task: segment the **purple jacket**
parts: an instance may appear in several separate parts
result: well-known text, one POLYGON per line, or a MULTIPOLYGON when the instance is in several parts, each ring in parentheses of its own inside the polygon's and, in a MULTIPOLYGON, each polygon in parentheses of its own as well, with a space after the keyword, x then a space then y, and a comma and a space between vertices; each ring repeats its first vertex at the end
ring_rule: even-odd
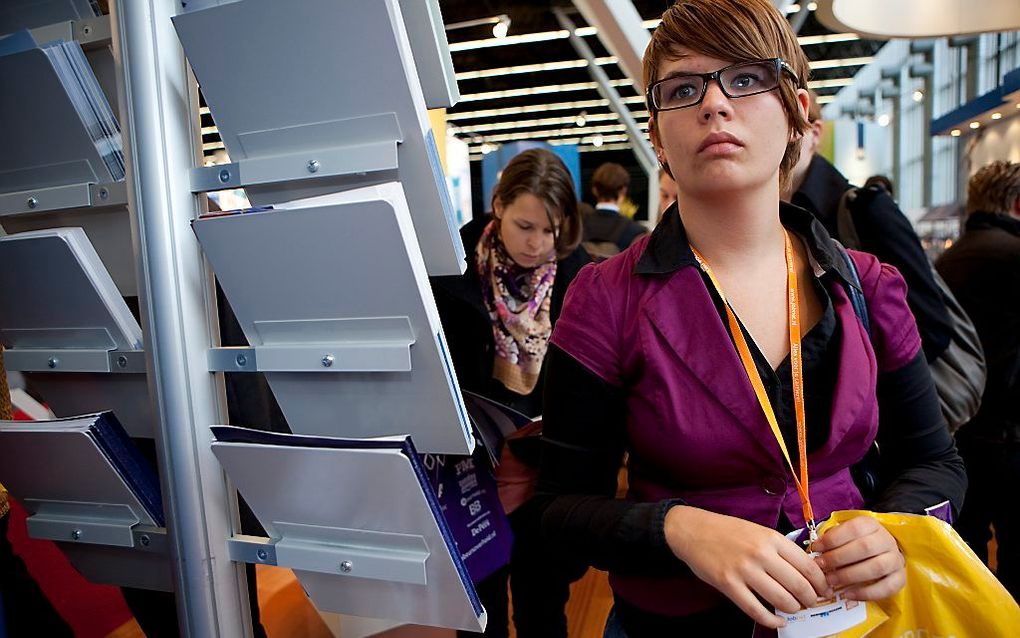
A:
MULTIPOLYGON (((627 389, 626 435, 629 453, 629 498, 644 503, 679 497, 691 505, 776 528, 782 512, 796 527, 804 524, 798 493, 727 331, 697 268, 689 265, 657 274, 639 265, 649 241, 647 236, 617 257, 583 269, 572 284, 551 341, 607 383, 627 389)), ((812 503, 819 521, 835 510, 859 508, 864 502, 850 475, 849 467, 861 459, 873 441, 878 428, 877 373, 897 370, 911 361, 921 348, 915 321, 906 303, 906 285, 897 271, 868 254, 851 251, 868 305, 873 337, 865 333, 841 284, 833 282, 829 289, 839 325, 840 365, 832 405, 831 431, 824 446, 808 455, 812 503)), ((653 613, 672 616, 697 612, 719 604, 723 595, 695 577, 652 577, 611 574, 612 590, 630 604, 653 613)))

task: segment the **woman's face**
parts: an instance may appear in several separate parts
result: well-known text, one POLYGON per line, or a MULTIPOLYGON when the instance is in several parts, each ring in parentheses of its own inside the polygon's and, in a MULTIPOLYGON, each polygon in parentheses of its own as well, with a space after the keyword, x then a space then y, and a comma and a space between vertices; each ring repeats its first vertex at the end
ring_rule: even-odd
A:
MULTIPOLYGON (((718 194, 748 191, 771 183, 778 186, 779 167, 791 134, 778 90, 732 99, 725 95, 716 81, 710 81, 702 103, 686 108, 659 112, 650 133, 656 151, 669 166, 681 194, 698 197, 711 197, 718 194)), ((682 59, 664 61, 657 80, 673 75, 710 73, 734 63, 729 60, 712 58, 681 48, 682 59)))
MULTIPOLYGON (((544 202, 531 193, 521 193, 508 204, 504 204, 497 198, 494 204, 494 214, 500 221, 500 238, 511 259, 520 266, 526 268, 533 268, 547 261, 554 252, 555 245, 555 229, 550 223, 544 202)), ((562 215, 554 214, 552 218, 557 219, 562 215)))

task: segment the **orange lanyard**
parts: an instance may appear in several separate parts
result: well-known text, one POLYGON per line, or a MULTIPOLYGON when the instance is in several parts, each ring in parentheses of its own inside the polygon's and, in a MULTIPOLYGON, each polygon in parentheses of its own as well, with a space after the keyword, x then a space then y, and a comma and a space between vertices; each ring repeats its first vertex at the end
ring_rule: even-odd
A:
POLYGON ((800 470, 799 479, 773 409, 745 338, 735 315, 709 265, 699 252, 691 246, 692 251, 702 269, 708 276, 723 302, 727 314, 729 329, 733 337, 743 365, 763 411, 790 469, 800 497, 805 521, 813 541, 817 539, 815 520, 809 497, 809 482, 806 453, 806 420, 804 403, 799 292, 793 249, 789 234, 785 232, 785 246, 787 273, 789 331, 790 351, 800 470))

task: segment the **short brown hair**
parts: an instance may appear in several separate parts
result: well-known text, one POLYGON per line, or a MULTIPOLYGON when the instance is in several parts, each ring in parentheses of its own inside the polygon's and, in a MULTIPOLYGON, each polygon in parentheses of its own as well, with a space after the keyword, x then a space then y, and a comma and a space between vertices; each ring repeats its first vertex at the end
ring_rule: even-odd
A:
POLYGON ((1020 163, 1005 161, 996 161, 978 170, 970 179, 968 185, 968 198, 966 208, 968 214, 975 212, 1011 213, 1020 197, 1020 163))
POLYGON ((630 181, 630 175, 624 167, 617 163, 608 162, 602 164, 597 168, 592 177, 592 190, 598 200, 615 200, 620 194, 623 189, 629 187, 630 181))
MULTIPOLYGON (((809 73, 809 64, 788 22, 768 0, 680 0, 662 14, 662 22, 654 31, 643 58, 643 79, 646 89, 658 79, 662 61, 680 59, 680 46, 710 57, 737 62, 780 57, 789 64, 799 78, 799 85, 782 73, 778 91, 790 128, 800 136, 808 129, 808 121, 801 112, 796 89, 805 87, 809 73)), ((780 167, 780 188, 784 188, 799 157, 800 141, 796 138, 787 145, 780 167)), ((649 103, 653 121, 657 117, 649 103)))
MULTIPOLYGON (((549 220, 555 231, 555 246, 558 259, 567 256, 580 244, 582 236, 582 224, 573 180, 567 168, 557 155, 546 149, 538 148, 525 151, 513 157, 503 170, 498 183, 493 191, 492 200, 493 210, 497 199, 504 206, 510 205, 521 194, 528 193, 538 198, 544 203, 549 220)), ((500 221, 496 218, 497 227, 500 221)))

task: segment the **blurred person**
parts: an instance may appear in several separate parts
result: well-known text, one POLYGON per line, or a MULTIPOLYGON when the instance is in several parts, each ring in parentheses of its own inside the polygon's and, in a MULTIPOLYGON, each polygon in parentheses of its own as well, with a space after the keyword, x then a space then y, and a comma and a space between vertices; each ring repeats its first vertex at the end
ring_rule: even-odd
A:
POLYGON ((884 175, 877 174, 871 176, 865 180, 863 187, 868 188, 875 187, 885 191, 891 198, 895 199, 894 187, 890 178, 884 175))
POLYGON ((595 213, 583 217, 583 240, 585 248, 591 256, 597 259, 604 259, 617 254, 628 247, 637 239, 647 233, 645 227, 619 212, 621 205, 625 202, 630 182, 630 175, 622 165, 615 163, 604 163, 597 168, 593 175, 591 189, 596 200, 595 213))
MULTIPOLYGON (((546 355, 549 337, 558 318, 568 286, 582 266, 591 260, 580 244, 583 229, 573 183, 567 168, 555 154, 545 149, 532 149, 515 156, 502 172, 492 198, 492 214, 472 221, 460 230, 467 257, 467 269, 463 275, 430 278, 457 377, 462 388, 490 398, 533 418, 542 415, 546 355)), ((479 594, 490 616, 484 636, 508 637, 507 577, 512 585, 516 636, 567 637, 563 607, 569 595, 569 583, 582 573, 560 574, 555 558, 533 553, 534 546, 518 533, 514 512, 508 512, 515 539, 510 564, 478 584, 479 594)), ((495 474, 498 481, 506 464, 501 463, 495 474)))
POLYGON ((958 510, 966 484, 962 465, 941 414, 901 275, 869 254, 848 251, 861 276, 856 278, 822 225, 808 212, 780 201, 780 188, 789 178, 806 128, 808 62, 784 16, 768 0, 686 0, 665 11, 643 58, 652 145, 677 182, 678 200, 655 230, 615 258, 583 268, 570 289, 549 347, 541 473, 535 497, 521 509, 552 552, 609 571, 615 603, 604 634, 608 638, 750 634, 754 622, 773 629, 784 623, 772 609, 794 613, 841 588, 852 601, 881 600, 905 585, 904 559, 890 533, 872 518, 861 515, 823 534, 812 545, 816 558, 783 535, 841 509, 916 512, 947 499, 958 510), (876 498, 866 504, 849 473, 877 438, 887 452, 886 480, 876 498), (868 301, 871 338, 848 300, 857 285, 868 301), (617 468, 627 452, 630 488, 626 499, 615 499, 617 468), (810 492, 794 479, 796 466, 811 474, 810 492))
POLYGON ((987 380, 978 414, 956 434, 959 450, 966 464, 969 483, 966 500, 957 526, 960 533, 977 555, 987 562, 990 526, 994 527, 997 544, 997 577, 1016 599, 1020 600, 1020 493, 1016 489, 1020 482, 1020 163, 1000 161, 981 168, 969 181, 964 235, 937 261, 938 270, 974 323, 986 354, 987 380))
POLYGON ((665 211, 677 200, 677 187, 676 183, 670 174, 664 168, 659 171, 659 213, 656 224, 661 220, 665 211))
MULTIPOLYGON (((908 304, 917 322, 926 359, 931 363, 948 347, 952 334, 951 318, 938 285, 933 277, 931 264, 912 225, 893 200, 889 191, 873 185, 859 190, 855 199, 848 203, 860 244, 859 249, 874 254, 882 262, 895 266, 906 282, 908 304)), ((816 94, 809 92, 811 98, 808 115, 809 127, 802 138, 800 156, 792 171, 790 183, 783 193, 783 199, 809 211, 820 221, 831 236, 845 244, 851 244, 840 232, 838 217, 841 201, 854 186, 829 162, 817 153, 824 126, 816 94)))

